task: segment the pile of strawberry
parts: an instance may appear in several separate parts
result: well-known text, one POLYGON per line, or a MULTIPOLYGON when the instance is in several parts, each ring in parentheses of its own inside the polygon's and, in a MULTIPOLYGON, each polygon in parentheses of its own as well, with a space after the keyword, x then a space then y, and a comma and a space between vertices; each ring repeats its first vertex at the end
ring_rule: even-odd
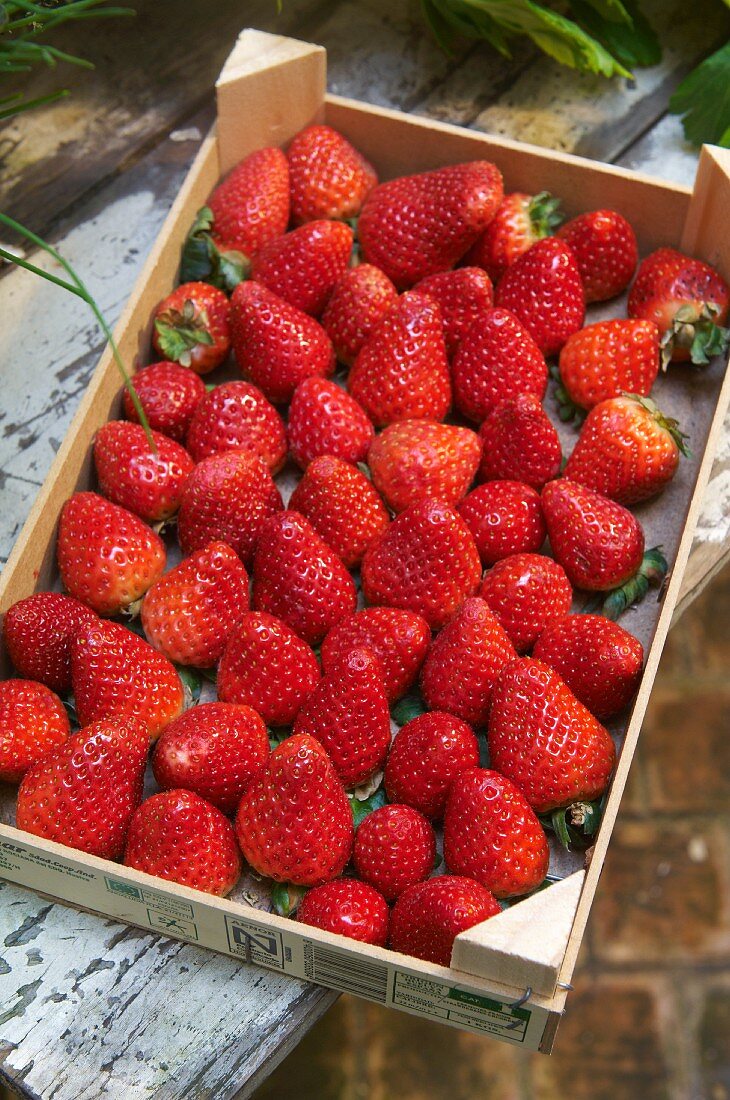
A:
POLYGON ((586 305, 621 294, 639 262, 634 232, 621 214, 601 209, 561 226, 550 195, 504 194, 500 171, 488 161, 460 164, 379 184, 371 166, 340 134, 315 125, 296 136, 286 153, 270 147, 250 155, 215 190, 184 244, 182 283, 155 310, 153 344, 158 359, 133 378, 154 444, 125 393, 125 418, 105 424, 93 444, 98 491, 73 494, 60 515, 57 550, 64 593, 39 592, 11 607, 3 632, 18 678, 0 684, 0 778, 18 784, 17 825, 33 834, 217 895, 231 892, 246 865, 258 875, 306 890, 296 917, 312 925, 448 965, 454 936, 541 885, 549 868, 544 816, 583 821, 606 790, 615 762, 615 746, 603 722, 630 704, 642 673, 643 647, 614 618, 661 575, 661 555, 645 552, 643 527, 627 506, 659 494, 677 470, 683 437, 648 397, 663 359, 706 361, 724 345, 729 288, 709 266, 665 247, 642 261, 629 296, 629 317, 584 325, 586 305), (565 468, 558 434, 544 406, 551 357, 560 376, 560 416, 585 415, 565 468), (179 667, 209 670, 218 699, 187 708, 179 667), (604 614, 571 614, 575 592, 609 594, 604 614), (232 350, 241 378, 207 388, 200 376, 223 366, 232 350), (286 507, 274 478, 285 466, 302 472, 286 507), (156 794, 141 800, 151 741, 156 794), (440 823, 444 862, 434 876, 440 823), (80 728, 72 734, 64 696, 80 728))

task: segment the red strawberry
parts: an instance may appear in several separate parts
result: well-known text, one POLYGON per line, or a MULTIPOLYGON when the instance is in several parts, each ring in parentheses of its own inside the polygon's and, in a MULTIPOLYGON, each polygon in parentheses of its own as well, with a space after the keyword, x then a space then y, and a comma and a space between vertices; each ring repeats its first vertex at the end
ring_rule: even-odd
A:
POLYGON ((491 766, 514 783, 523 793, 534 810, 541 813, 579 801, 589 801, 600 797, 607 787, 615 762, 615 748, 609 733, 576 698, 557 673, 536 659, 522 658, 509 665, 502 673, 494 689, 489 722, 488 740, 491 766))
POLYGON ((156 450, 154 454, 143 429, 140 425, 121 420, 108 422, 99 429, 94 444, 94 462, 101 491, 106 497, 150 523, 156 523, 171 518, 178 510, 185 485, 194 465, 192 458, 180 444, 157 432, 152 433, 156 450))
POLYGON ((70 734, 69 721, 63 704, 56 694, 43 684, 21 679, 11 679, 0 682, 0 780, 12 783, 19 782, 30 767, 66 741, 70 734))
POLYGON ((351 367, 369 337, 399 296, 393 283, 382 271, 370 264, 360 264, 345 273, 336 285, 322 315, 321 323, 331 340, 339 361, 351 367))
POLYGON ((474 489, 458 505, 457 510, 469 527, 475 540, 482 564, 488 566, 515 553, 539 551, 545 539, 546 531, 539 495, 532 487, 524 483, 510 480, 488 481, 474 489))
POLYGON ((571 615, 545 628, 535 644, 533 656, 554 669, 580 701, 598 718, 606 719, 623 710, 633 699, 640 683, 643 664, 643 648, 640 641, 616 623, 601 615, 580 614, 571 615))
POLYGON ((628 316, 649 320, 656 324, 660 332, 664 363, 690 360, 697 364, 706 364, 712 356, 725 353, 730 333, 721 327, 726 323, 730 306, 730 288, 716 270, 704 262, 690 258, 673 249, 663 247, 647 256, 642 262, 629 295, 628 316))
POLYGON ((352 939, 384 947, 387 941, 389 920, 389 912, 387 902, 379 892, 370 886, 356 880, 343 878, 329 882, 308 891, 298 908, 296 916, 300 923, 311 926, 352 939))
POLYGON ((415 681, 431 640, 430 628, 421 616, 408 610, 383 607, 364 608, 344 618, 330 630, 322 644, 321 654, 324 671, 329 672, 341 658, 355 648, 366 647, 372 650, 380 661, 388 700, 392 703, 405 694, 415 681))
POLYGON ((372 166, 339 132, 328 126, 319 124, 307 127, 299 132, 292 141, 287 152, 290 173, 292 218, 295 224, 310 222, 318 218, 349 219, 358 216, 364 199, 377 183, 377 176, 372 166))
POLYGON ((563 567, 572 585, 585 590, 605 591, 620 586, 634 574, 641 564, 644 552, 644 535, 640 523, 626 508, 567 478, 562 478, 546 485, 542 494, 542 502, 552 551, 556 559, 563 567))
POLYGON ((633 504, 651 497, 662 491, 675 475, 681 454, 689 453, 676 420, 665 417, 650 398, 626 395, 604 401, 594 407, 587 416, 576 444, 565 467, 565 476, 625 505, 633 504))
POLYGON ((537 397, 524 393, 499 403, 481 426, 479 433, 483 446, 482 459, 479 470, 479 480, 517 480, 539 489, 558 474, 562 460, 561 444, 557 432, 537 397))
POLYGON ((229 451, 210 456, 196 466, 186 485, 178 517, 178 535, 184 554, 190 554, 214 541, 223 541, 232 547, 248 566, 252 560, 255 541, 266 519, 283 508, 281 496, 267 468, 261 460, 244 451, 229 451))
POLYGON ((315 655, 309 646, 296 635, 286 623, 264 612, 247 612, 240 617, 235 631, 230 635, 221 659, 218 674, 217 692, 220 701, 246 705, 258 712, 266 724, 276 727, 291 725, 303 703, 313 691, 320 679, 320 669, 315 655))
POLYGON ((318 644, 330 628, 355 609, 357 598, 354 582, 340 559, 319 536, 306 518, 294 511, 287 511, 268 519, 262 528, 257 541, 253 569, 253 602, 256 609, 270 613, 288 623, 297 634, 311 645, 318 644))
POLYGON ((135 812, 130 822, 123 862, 128 866, 156 877, 219 896, 227 895, 236 884, 241 872, 241 859, 232 825, 220 810, 193 792, 186 790, 169 790, 147 799, 135 812))
POLYGON ((635 233, 626 219, 616 211, 602 209, 582 214, 563 225, 556 235, 567 243, 573 253, 582 279, 587 303, 606 300, 620 294, 628 285, 634 273, 638 260, 638 248, 635 233))
POLYGON ((267 730, 262 718, 251 707, 229 703, 216 702, 197 705, 187 710, 164 729, 154 751, 152 763, 155 779, 162 790, 184 788, 205 799, 226 814, 233 814, 249 781, 266 764, 270 752, 267 730))
POLYGON ((328 336, 316 320, 292 306, 263 286, 254 281, 237 285, 231 300, 231 328, 233 348, 239 366, 274 404, 289 402, 298 384, 307 377, 331 375, 335 365, 334 352, 328 336))
POLYGON ((305 734, 316 739, 325 749, 343 785, 347 788, 354 788, 365 782, 383 767, 390 742, 390 717, 381 666, 373 651, 365 648, 357 648, 345 655, 327 672, 300 709, 294 725, 294 734, 305 734))
POLYGON ((439 629, 477 588, 481 574, 479 557, 469 529, 459 515, 447 505, 435 500, 424 500, 410 506, 393 521, 380 539, 369 548, 363 559, 361 570, 363 592, 368 603, 402 608, 419 613, 432 629, 439 629))
POLYGON ((498 898, 520 896, 537 888, 544 880, 548 870, 549 850, 545 833, 533 810, 519 789, 508 779, 492 770, 473 768, 461 772, 450 787, 444 819, 444 858, 448 870, 454 874, 469 876, 491 891, 498 898))
POLYGON ((166 561, 164 544, 158 535, 132 513, 94 493, 83 492, 74 494, 64 505, 61 513, 57 547, 58 563, 62 581, 69 593, 102 615, 117 614, 137 601, 162 574, 166 561))
POLYGON ((457 935, 501 912, 499 904, 489 890, 470 878, 459 876, 441 876, 409 887, 398 899, 391 913, 390 944, 393 950, 447 967, 450 963, 453 942, 457 935))
POLYGON ((244 381, 233 381, 216 387, 200 401, 191 420, 185 444, 195 462, 199 462, 213 454, 229 450, 245 450, 261 459, 274 474, 284 465, 287 452, 286 430, 279 414, 256 386, 244 381))
POLYGON ((486 312, 493 304, 493 288, 489 276, 478 267, 464 267, 456 270, 439 272, 420 281, 414 289, 436 301, 441 309, 447 353, 451 360, 467 330, 475 321, 482 321, 486 312))
POLYGON ((481 319, 466 331, 452 363, 452 378, 454 390, 454 402, 458 410, 469 419, 480 423, 488 416, 500 401, 523 393, 532 394, 539 400, 544 399, 548 380, 548 370, 542 353, 526 329, 516 317, 506 309, 496 308, 486 311, 481 319))
POLYGON ((528 553, 523 553, 510 556, 498 562, 486 573, 478 593, 499 621, 518 652, 523 653, 531 649, 543 629, 564 617, 570 611, 572 600, 572 588, 564 569, 555 561, 543 555, 528 553))
POLYGON ((358 236, 365 260, 381 268, 400 289, 411 287, 422 278, 451 267, 461 258, 492 219, 503 195, 501 174, 494 164, 484 161, 473 161, 395 179, 376 187, 366 199, 358 224, 358 236))
POLYGON ((443 712, 432 711, 409 720, 396 734, 385 766, 385 785, 388 798, 393 802, 402 802, 413 807, 429 818, 437 820, 443 817, 448 791, 455 778, 465 769, 478 766, 479 748, 476 736, 471 728, 459 718, 443 712))
POLYGON ((348 377, 348 390, 377 427, 401 420, 424 418, 443 420, 451 405, 451 386, 440 309, 431 299, 415 291, 401 296, 375 330, 358 355, 348 377))
POLYGON ((57 693, 65 693, 71 689, 71 641, 79 627, 97 619, 95 613, 77 600, 63 594, 51 592, 40 592, 15 603, 6 612, 3 624, 3 636, 8 655, 19 675, 25 679, 39 681, 57 693))
POLYGON ((191 368, 198 374, 206 374, 226 360, 231 346, 231 333, 229 323, 230 304, 224 291, 203 282, 188 282, 179 286, 158 305, 153 315, 154 325, 152 340, 155 351, 163 358, 191 368))
POLYGON ((158 580, 147 593, 142 603, 141 619, 147 638, 154 647, 178 664, 211 668, 219 660, 229 635, 241 616, 249 608, 249 585, 247 572, 236 552, 224 542, 214 542, 192 554, 158 580))
POLYGON ((94 723, 74 734, 53 753, 44 757, 27 772, 19 788, 16 819, 18 828, 35 835, 107 859, 116 859, 121 856, 130 819, 142 798, 143 779, 149 742, 145 725, 132 717, 115 715, 94 723))
MULTIPOLYGON (((183 444, 189 424, 198 403, 206 394, 205 384, 195 372, 176 363, 163 361, 146 366, 132 377, 133 385, 151 428, 183 444)), ((138 423, 139 418, 129 393, 125 388, 122 395, 124 411, 127 418, 138 423)))
POLYGON ((251 277, 294 307, 316 317, 322 312, 335 286, 347 270, 352 250, 353 232, 349 225, 333 221, 312 221, 270 242, 259 252, 252 265, 251 277))
POLYGON ((182 713, 184 702, 183 686, 174 666, 143 639, 118 623, 100 621, 79 630, 72 643, 72 683, 79 720, 82 725, 104 720, 112 715, 123 715, 137 718, 145 724, 151 740, 155 741, 163 728, 182 713))
POLYGON ((322 539, 342 560, 348 568, 358 567, 368 546, 388 527, 390 517, 378 493, 368 478, 358 468, 332 456, 321 456, 310 463, 290 499, 289 506, 303 515, 322 539))
POLYGON ((297 386, 290 405, 288 423, 288 441, 292 456, 303 469, 315 458, 325 455, 331 455, 354 464, 365 460, 374 432, 373 426, 361 406, 334 382, 320 378, 307 378, 297 386))
POLYGON ((454 505, 466 494, 474 478, 481 459, 481 444, 477 434, 466 428, 436 423, 426 420, 408 420, 392 424, 374 439, 368 454, 368 460, 374 483, 394 512, 401 512, 411 504, 429 497, 454 505))
POLYGON ((482 599, 471 597, 445 627, 433 643, 425 661, 421 676, 422 691, 429 709, 448 712, 472 725, 484 725, 488 717, 493 687, 501 671, 516 655, 514 646, 497 618, 482 599))
POLYGON ((656 380, 660 365, 659 332, 652 322, 636 319, 614 319, 589 325, 568 338, 560 353, 560 378, 562 389, 557 392, 559 401, 566 409, 561 411, 561 419, 570 419, 571 403, 587 410, 603 401, 626 392, 647 396, 656 380))
POLYGON ((544 191, 534 195, 516 192, 505 195, 491 222, 467 254, 466 262, 475 264, 484 269, 496 283, 507 269, 538 240, 551 235, 562 219, 558 209, 561 201, 544 191))
POLYGON ((266 766, 250 783, 241 800, 236 818, 236 833, 245 858, 255 871, 270 878, 299 885, 316 886, 339 876, 350 859, 354 835, 352 812, 343 787, 329 758, 319 742, 305 735, 292 735, 275 749, 266 766))
POLYGON ((537 242, 506 271, 499 284, 496 294, 496 304, 513 312, 526 328, 544 355, 551 356, 558 352, 570 335, 582 327, 585 314, 585 300, 582 282, 575 258, 567 245, 556 238, 546 238, 537 242))
POLYGON ((425 817, 411 806, 394 804, 383 806, 368 814, 357 828, 353 852, 353 861, 358 876, 381 892, 388 902, 394 901, 408 887, 429 877, 433 869, 436 855, 436 842, 433 828, 425 817))
POLYGON ((216 240, 252 258, 265 243, 285 233, 289 219, 290 200, 289 195, 289 174, 286 158, 280 149, 271 147, 258 150, 242 160, 214 190, 207 203, 214 217, 213 232, 216 240))

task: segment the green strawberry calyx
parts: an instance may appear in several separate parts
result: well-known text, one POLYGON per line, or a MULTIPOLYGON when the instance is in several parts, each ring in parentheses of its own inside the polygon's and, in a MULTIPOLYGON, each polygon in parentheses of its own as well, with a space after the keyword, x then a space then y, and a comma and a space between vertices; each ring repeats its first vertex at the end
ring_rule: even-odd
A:
POLYGON ((563 382, 558 364, 552 364, 549 368, 550 377, 557 383, 554 391, 554 395, 558 406, 558 415, 560 420, 566 423, 575 420, 579 423, 586 416, 586 411, 577 404, 570 396, 563 382))
POLYGON ((290 917, 296 910, 307 892, 307 888, 296 884, 281 882, 275 882, 271 890, 270 896, 272 911, 281 916, 290 917))
POLYGON ((654 547, 645 553, 638 571, 622 585, 609 593, 602 604, 601 613, 611 620, 615 622, 626 609, 642 601, 651 586, 659 588, 663 585, 668 569, 668 563, 662 552, 661 547, 654 547))
POLYGON ((533 234, 537 238, 542 238, 553 235, 554 230, 563 222, 564 217, 560 210, 560 199, 552 196, 548 191, 542 191, 531 198, 527 210, 531 225, 533 234))
POLYGON ((568 851, 575 848, 584 849, 590 846, 601 822, 605 798, 594 801, 579 801, 568 806, 551 811, 546 814, 539 815, 542 824, 553 832, 563 847, 568 851))
POLYGON ((649 397, 633 393, 623 393, 620 395, 634 401, 651 414, 659 428, 665 431, 671 436, 680 452, 684 457, 691 457, 691 451, 687 442, 689 437, 680 430, 679 422, 675 419, 664 415, 653 400, 649 397))
POLYGON ((239 250, 225 248, 215 242, 211 234, 214 227, 214 217, 210 207, 204 206, 198 212, 182 248, 180 279, 181 283, 201 281, 206 282, 230 294, 238 284, 248 278, 250 270, 250 259, 239 250))
POLYGON ((205 310, 198 310, 192 299, 187 299, 184 303, 182 311, 171 308, 160 314, 155 321, 155 325, 161 350, 167 359, 187 367, 191 367, 192 351, 200 345, 212 346, 214 341, 208 329, 208 318, 205 310))
POLYGON ((700 366, 707 365, 713 357, 725 354, 730 344, 730 329, 717 324, 717 318, 721 309, 713 302, 701 302, 699 308, 694 304, 685 304, 676 311, 671 326, 663 335, 660 342, 662 362, 662 369, 666 370, 677 349, 683 349, 689 352, 691 363, 700 366))

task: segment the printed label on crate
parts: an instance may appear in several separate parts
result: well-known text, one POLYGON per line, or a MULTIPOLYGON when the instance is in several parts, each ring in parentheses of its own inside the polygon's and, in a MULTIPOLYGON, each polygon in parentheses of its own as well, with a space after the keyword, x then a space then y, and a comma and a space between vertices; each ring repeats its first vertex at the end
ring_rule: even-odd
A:
POLYGON ((187 920, 151 909, 146 909, 147 916, 150 927, 171 936, 189 941, 199 941, 198 928, 194 921, 187 920))
POLYGON ((394 1007, 406 1008, 422 1015, 430 1016, 518 1042, 524 1042, 532 1013, 528 1008, 507 1006, 485 996, 398 970, 394 970, 391 1002, 394 1007))
POLYGON ((185 901, 167 896, 122 880, 105 876, 106 889, 111 893, 126 900, 138 901, 145 906, 162 910, 171 915, 186 918, 190 918, 194 916, 193 906, 185 901))
POLYGON ((243 958, 248 962, 253 962, 276 970, 292 969, 285 964, 291 962, 291 949, 285 949, 282 934, 248 919, 233 918, 227 915, 225 921, 229 947, 232 954, 243 958))
POLYGON ((33 851, 13 842, 3 840, 0 844, 0 869, 19 872, 22 864, 29 864, 48 872, 54 872, 79 881, 88 882, 93 882, 96 877, 95 873, 87 871, 77 866, 73 866, 57 858, 33 851))

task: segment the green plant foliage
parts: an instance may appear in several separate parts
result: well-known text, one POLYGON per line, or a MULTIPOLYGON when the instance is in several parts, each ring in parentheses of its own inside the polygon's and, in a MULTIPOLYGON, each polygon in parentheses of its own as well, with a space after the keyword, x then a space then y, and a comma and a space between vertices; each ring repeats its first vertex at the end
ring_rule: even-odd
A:
POLYGON ((683 115, 683 127, 685 135, 690 142, 696 145, 706 142, 730 147, 730 41, 691 72, 675 91, 670 100, 670 111, 683 115))

